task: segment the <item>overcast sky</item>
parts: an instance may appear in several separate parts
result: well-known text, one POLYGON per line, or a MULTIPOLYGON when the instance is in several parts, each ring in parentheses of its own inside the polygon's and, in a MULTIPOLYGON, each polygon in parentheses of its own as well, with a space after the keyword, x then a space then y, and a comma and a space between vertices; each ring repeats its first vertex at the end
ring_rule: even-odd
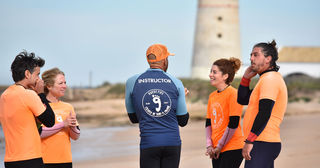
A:
MULTIPOLYGON (((135 74, 145 71, 148 67, 145 57, 145 51, 152 43, 162 43, 167 45, 168 49, 177 55, 168 59, 170 59, 168 72, 178 77, 189 77, 191 72, 191 62, 197 10, 197 0, 96 0, 92 1, 76 0, 56 0, 52 1, 46 0, 30 0, 26 1, 10 0, 0 0, 0 84, 12 84, 10 66, 15 56, 24 49, 46 59, 46 65, 40 70, 43 71, 57 66, 66 73, 67 83, 71 86, 89 86, 89 73, 92 72, 92 85, 97 86, 106 81, 113 83, 125 82, 127 78, 135 74)), ((248 63, 250 51, 253 45, 258 42, 276 40, 279 46, 320 46, 320 0, 314 0, 263 0, 259 1, 245 0, 240 0, 240 22, 241 46, 243 62, 248 63)))

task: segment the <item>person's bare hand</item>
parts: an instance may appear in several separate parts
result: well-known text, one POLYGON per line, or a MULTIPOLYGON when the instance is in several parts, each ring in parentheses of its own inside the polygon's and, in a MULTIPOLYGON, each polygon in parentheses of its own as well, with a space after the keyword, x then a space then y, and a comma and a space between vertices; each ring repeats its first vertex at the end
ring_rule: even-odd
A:
POLYGON ((252 66, 249 66, 246 70, 243 76, 243 77, 247 79, 251 79, 253 77, 257 75, 257 72, 253 71, 252 66))
POLYGON ((72 127, 73 127, 77 126, 77 121, 76 116, 74 113, 73 115, 71 111, 64 122, 65 127, 69 127, 67 126, 72 127))
POLYGON ((211 146, 207 147, 207 149, 205 155, 210 157, 212 159, 214 156, 214 151, 213 153, 214 150, 212 146, 211 146))
POLYGON ((32 85, 30 85, 30 88, 36 92, 37 94, 44 93, 44 84, 43 80, 39 79, 40 80, 37 80, 34 86, 32 85))
POLYGON ((186 88, 184 88, 185 92, 185 96, 187 96, 189 94, 189 90, 186 88))
POLYGON ((253 147, 253 144, 245 143, 245 144, 242 150, 242 156, 243 156, 245 160, 251 160, 251 158, 250 153, 253 147))
POLYGON ((213 154, 214 152, 213 157, 214 159, 218 159, 221 151, 221 149, 217 147, 213 149, 213 154))

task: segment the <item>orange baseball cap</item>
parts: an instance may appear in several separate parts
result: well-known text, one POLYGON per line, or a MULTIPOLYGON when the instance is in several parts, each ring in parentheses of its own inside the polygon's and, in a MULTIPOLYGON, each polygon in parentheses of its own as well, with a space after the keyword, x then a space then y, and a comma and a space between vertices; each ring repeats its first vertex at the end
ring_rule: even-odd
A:
POLYGON ((146 55, 147 56, 150 54, 152 54, 156 56, 156 59, 149 60, 148 57, 147 58, 148 62, 157 62, 162 60, 168 57, 168 56, 172 56, 176 54, 174 54, 169 52, 166 46, 165 46, 161 44, 155 44, 151 45, 147 50, 146 55))

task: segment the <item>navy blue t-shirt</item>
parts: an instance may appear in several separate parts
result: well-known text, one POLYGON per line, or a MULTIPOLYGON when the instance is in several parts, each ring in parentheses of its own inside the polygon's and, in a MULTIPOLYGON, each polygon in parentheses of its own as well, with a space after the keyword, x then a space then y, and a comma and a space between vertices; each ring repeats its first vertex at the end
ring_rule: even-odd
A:
POLYGON ((159 146, 177 146, 181 145, 178 123, 177 119, 177 115, 184 115, 187 113, 185 101, 184 87, 181 81, 173 77, 160 69, 148 69, 147 71, 139 75, 135 75, 129 79, 126 84, 126 106, 128 113, 136 113, 139 122, 140 134, 141 139, 140 144, 140 149, 159 146))

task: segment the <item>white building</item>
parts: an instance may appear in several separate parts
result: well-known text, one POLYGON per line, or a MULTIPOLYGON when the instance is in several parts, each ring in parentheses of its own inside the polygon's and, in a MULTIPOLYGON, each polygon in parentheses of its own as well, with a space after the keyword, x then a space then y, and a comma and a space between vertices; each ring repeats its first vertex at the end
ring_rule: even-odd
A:
POLYGON ((320 78, 320 47, 284 47, 279 49, 279 59, 277 63, 280 67, 279 73, 280 72, 283 76, 286 76, 292 74, 305 74, 311 76, 311 77, 320 78))
MULTIPOLYGON (((288 75, 299 74, 304 74, 312 77, 319 78, 320 78, 320 47, 283 47, 279 49, 279 58, 276 64, 280 66, 279 72, 282 74, 283 78, 284 77, 288 75)), ((242 76, 244 72, 247 68, 250 65, 243 65, 241 70, 242 71, 238 72, 238 75, 242 76)))

